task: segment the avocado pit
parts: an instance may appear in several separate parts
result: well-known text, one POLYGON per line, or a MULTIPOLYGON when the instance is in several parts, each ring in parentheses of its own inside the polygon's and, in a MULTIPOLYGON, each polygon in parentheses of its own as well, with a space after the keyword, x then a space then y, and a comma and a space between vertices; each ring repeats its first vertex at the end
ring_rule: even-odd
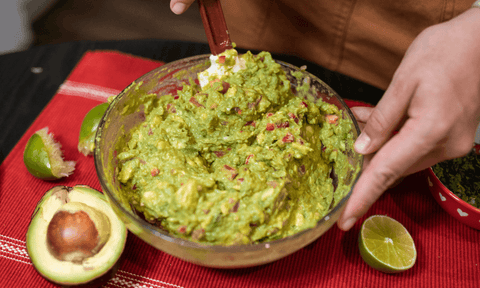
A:
POLYGON ((48 226, 47 231, 47 245, 50 253, 59 260, 64 261, 69 261, 75 263, 80 263, 85 259, 96 255, 100 249, 104 246, 110 235, 111 226, 107 216, 98 210, 80 202, 70 202, 65 204, 55 213, 48 226))

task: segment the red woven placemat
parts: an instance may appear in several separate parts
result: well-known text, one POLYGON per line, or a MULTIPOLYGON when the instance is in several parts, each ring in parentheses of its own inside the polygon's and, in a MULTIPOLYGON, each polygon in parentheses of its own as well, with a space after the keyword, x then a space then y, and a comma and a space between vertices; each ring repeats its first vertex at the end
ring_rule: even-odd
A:
MULTIPOLYGON (((416 242, 418 253, 417 263, 411 270, 395 275, 383 274, 372 269, 363 262, 358 252, 357 238, 361 220, 348 232, 343 232, 334 227, 309 246, 285 258, 270 264, 246 269, 224 270, 206 268, 187 263, 151 247, 132 234, 129 234, 122 264, 118 273, 107 283, 107 287, 314 287, 477 287, 480 282, 480 232, 459 223, 442 210, 429 193, 427 183, 422 174, 415 174, 407 178, 399 185, 385 193, 374 205, 365 217, 374 214, 383 214, 393 217, 405 225, 416 242)), ((0 268, 2 272, 0 287, 55 287, 36 273, 26 252, 25 235, 32 213, 38 201, 46 191, 57 185, 73 186, 77 184, 85 184, 101 191, 94 167, 93 157, 85 157, 77 151, 78 134, 84 115, 97 104, 118 93, 135 79, 162 64, 151 60, 138 58, 112 51, 93 51, 85 54, 71 74, 39 116, 0 166, 0 268), (48 182, 36 179, 28 173, 23 163, 23 149, 30 136, 39 129, 48 126, 62 146, 65 159, 77 161, 74 175, 56 182, 48 182)), ((349 106, 363 105, 357 102, 346 101, 349 106)))

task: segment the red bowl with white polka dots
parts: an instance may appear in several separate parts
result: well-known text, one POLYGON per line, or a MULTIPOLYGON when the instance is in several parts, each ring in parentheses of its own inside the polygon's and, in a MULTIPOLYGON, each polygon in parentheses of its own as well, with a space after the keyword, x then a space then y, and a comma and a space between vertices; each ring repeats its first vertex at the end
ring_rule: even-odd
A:
POLYGON ((430 191, 435 199, 442 208, 448 213, 456 219, 466 225, 478 230, 480 230, 480 209, 473 206, 464 201, 457 196, 451 191, 440 181, 431 168, 427 168, 429 169, 425 170, 430 191))

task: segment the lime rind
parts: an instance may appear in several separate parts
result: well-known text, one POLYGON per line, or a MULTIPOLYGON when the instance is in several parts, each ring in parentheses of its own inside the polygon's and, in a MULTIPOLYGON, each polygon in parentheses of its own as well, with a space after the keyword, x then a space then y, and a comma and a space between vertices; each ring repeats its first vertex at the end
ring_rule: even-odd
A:
POLYGON ((24 162, 29 172, 34 176, 40 179, 47 180, 54 180, 69 176, 74 172, 76 161, 64 161, 60 143, 56 142, 53 137, 53 133, 48 133, 48 126, 36 132, 29 140, 24 151, 24 162))
POLYGON ((396 273, 405 271, 413 267, 416 261, 417 253, 413 239, 404 226, 397 221, 387 216, 375 215, 364 221, 359 236, 359 248, 361 256, 368 265, 377 270, 387 273, 396 273))
POLYGON ((48 155, 47 149, 46 149, 43 141, 39 135, 35 133, 30 138, 25 148, 23 157, 25 166, 30 173, 34 176, 41 179, 50 180, 55 180, 56 178, 52 173, 50 162, 48 155))
POLYGON ((109 103, 103 103, 96 106, 89 111, 85 116, 82 122, 80 131, 79 136, 78 151, 86 156, 93 154, 96 131, 103 116, 109 105, 109 103))

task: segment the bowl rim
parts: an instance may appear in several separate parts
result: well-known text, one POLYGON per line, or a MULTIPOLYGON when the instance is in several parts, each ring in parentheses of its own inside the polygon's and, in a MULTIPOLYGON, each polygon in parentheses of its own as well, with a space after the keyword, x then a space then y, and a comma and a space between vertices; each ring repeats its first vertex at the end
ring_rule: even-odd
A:
MULTIPOLYGON (((104 192, 112 204, 137 225, 149 231, 150 233, 167 241, 176 243, 187 248, 206 250, 212 250, 219 253, 232 252, 253 252, 265 249, 290 240, 300 238, 305 234, 315 229, 319 226, 329 221, 333 214, 337 213, 339 209, 343 209, 345 202, 349 200, 353 192, 355 186, 363 171, 364 156, 359 154, 359 170, 352 182, 350 191, 337 203, 335 207, 331 210, 313 226, 296 233, 292 235, 270 241, 257 243, 247 244, 221 245, 204 244, 177 237, 153 225, 142 219, 137 215, 125 209, 113 192, 108 189, 108 186, 103 183, 103 172, 101 168, 101 152, 97 149, 102 131, 107 118, 113 108, 114 104, 124 97, 125 93, 132 83, 136 83, 145 76, 156 71, 181 63, 204 59, 208 62, 211 54, 202 54, 184 58, 167 63, 144 74, 136 79, 119 93, 109 105, 100 122, 96 131, 94 155, 94 163, 98 178, 104 192)), ((308 76, 317 81, 326 87, 340 103, 352 121, 358 136, 361 131, 355 117, 350 109, 339 94, 321 79, 315 75, 292 64, 280 60, 272 59, 276 62, 291 69, 306 72, 308 76)), ((310 243, 306 243, 297 249, 298 250, 310 243)), ((312 242, 320 238, 316 237, 312 242)), ((330 226, 325 232, 331 228, 330 226)))
MULTIPOLYGON (((430 173, 429 174, 435 177, 441 185, 437 185, 441 191, 439 192, 443 192, 449 196, 454 202, 468 210, 477 214, 480 215, 480 208, 477 208, 470 204, 465 201, 459 197, 444 184, 438 177, 433 170, 431 166, 426 170, 430 173)), ((433 194, 434 190, 433 192, 434 183, 430 188, 430 189, 433 194)))

